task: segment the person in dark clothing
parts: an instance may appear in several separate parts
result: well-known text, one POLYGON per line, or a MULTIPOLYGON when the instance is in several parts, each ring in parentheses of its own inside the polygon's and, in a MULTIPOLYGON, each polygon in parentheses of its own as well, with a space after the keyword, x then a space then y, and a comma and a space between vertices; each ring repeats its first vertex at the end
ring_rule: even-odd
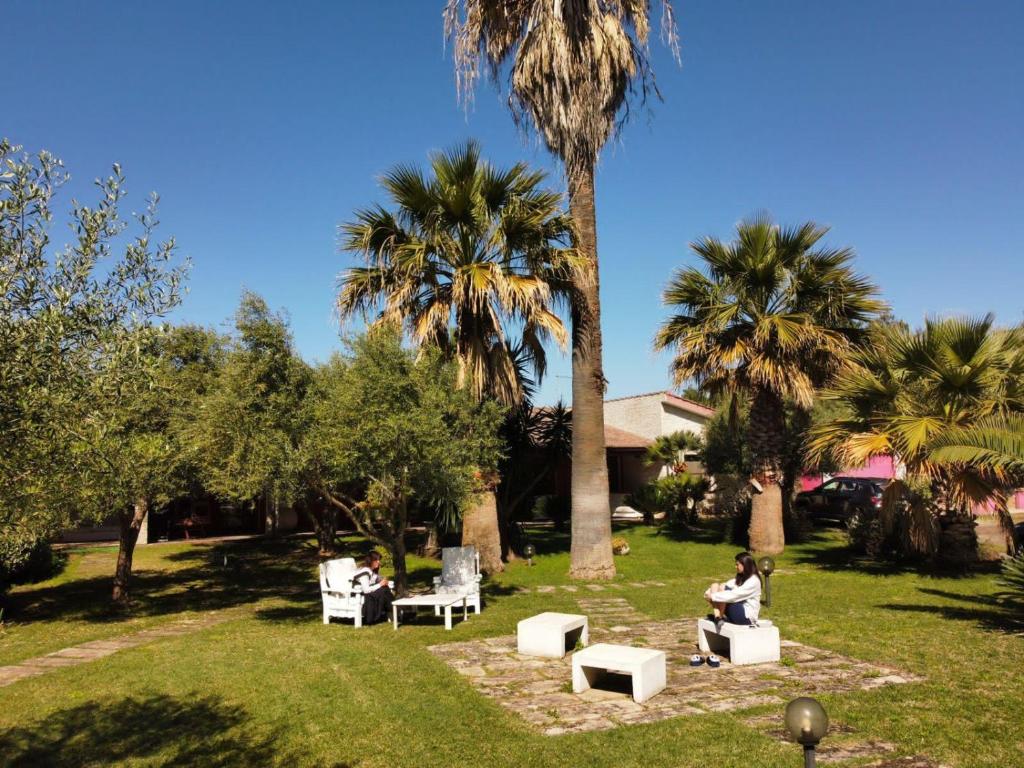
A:
POLYGON ((376 551, 370 551, 366 557, 363 564, 353 575, 353 587, 357 588, 365 595, 362 609, 364 625, 369 625, 389 620, 394 598, 388 579, 380 577, 381 554, 376 551))

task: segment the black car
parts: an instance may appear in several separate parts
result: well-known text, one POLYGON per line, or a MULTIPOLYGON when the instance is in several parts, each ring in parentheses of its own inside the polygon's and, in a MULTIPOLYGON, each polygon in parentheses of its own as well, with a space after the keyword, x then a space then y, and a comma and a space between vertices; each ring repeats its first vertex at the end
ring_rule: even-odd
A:
POLYGON ((813 519, 830 519, 840 521, 848 521, 855 513, 881 509, 883 488, 888 481, 883 479, 844 477, 840 476, 831 479, 816 488, 798 494, 795 502, 797 507, 806 510, 813 519))

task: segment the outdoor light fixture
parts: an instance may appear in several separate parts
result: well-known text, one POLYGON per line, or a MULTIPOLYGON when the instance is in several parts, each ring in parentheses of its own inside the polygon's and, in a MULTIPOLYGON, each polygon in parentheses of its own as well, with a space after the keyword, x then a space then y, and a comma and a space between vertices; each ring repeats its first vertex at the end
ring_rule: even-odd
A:
POLYGON ((765 556, 759 560, 758 565, 759 570, 764 574, 765 594, 764 605, 770 607, 771 603, 770 576, 775 569, 775 561, 770 557, 765 556))
POLYGON ((816 764, 815 748, 822 738, 826 735, 829 724, 829 718, 822 705, 813 698, 805 697, 800 697, 788 703, 785 712, 785 722, 788 730, 795 740, 803 746, 804 752, 804 768, 814 768, 816 764))
POLYGON ((532 559, 536 552, 534 545, 530 544, 526 544, 523 550, 524 555, 528 558, 528 565, 533 566, 532 559))

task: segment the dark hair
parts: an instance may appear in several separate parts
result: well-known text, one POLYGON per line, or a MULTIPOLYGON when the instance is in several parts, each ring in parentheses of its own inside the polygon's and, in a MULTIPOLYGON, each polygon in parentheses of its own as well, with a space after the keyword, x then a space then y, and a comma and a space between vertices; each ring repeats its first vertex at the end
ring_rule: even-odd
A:
POLYGON ((742 565, 742 572, 737 574, 735 578, 735 582, 737 586, 741 585, 752 576, 759 576, 759 572, 755 560, 749 552, 744 551, 736 555, 735 561, 742 565))
POLYGON ((364 560, 364 567, 372 567, 373 563, 381 560, 382 558, 381 554, 377 550, 372 550, 368 552, 364 560))

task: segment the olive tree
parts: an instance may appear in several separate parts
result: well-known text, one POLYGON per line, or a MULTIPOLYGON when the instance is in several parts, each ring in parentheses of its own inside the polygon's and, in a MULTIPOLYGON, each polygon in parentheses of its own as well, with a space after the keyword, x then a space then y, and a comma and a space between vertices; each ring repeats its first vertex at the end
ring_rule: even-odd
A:
POLYGON ((132 236, 120 209, 125 193, 125 179, 117 164, 108 178, 96 181, 99 199, 94 207, 72 202, 69 220, 72 238, 64 247, 52 246, 53 199, 69 177, 60 161, 45 150, 31 157, 6 140, 0 140, 0 361, 0 535, 6 544, 49 537, 68 527, 109 515, 111 494, 93 483, 113 476, 94 470, 103 461, 96 449, 102 444, 105 415, 118 408, 129 390, 142 386, 153 374, 153 358, 145 353, 148 339, 158 332, 159 320, 179 303, 187 264, 174 264, 175 241, 155 242, 157 196, 152 196, 144 212, 135 217, 138 229, 132 236))
POLYGON ((391 552, 399 595, 407 590, 405 536, 411 508, 462 510, 484 489, 485 479, 494 474, 501 450, 497 432, 502 419, 502 408, 491 401, 478 402, 468 390, 459 387, 457 366, 443 361, 438 352, 426 348, 416 352, 403 347, 398 330, 381 327, 352 341, 346 354, 336 355, 316 371, 307 402, 306 431, 303 444, 307 477, 329 503, 349 517, 359 532, 391 552))
MULTIPOLYGON (((263 298, 246 290, 235 315, 235 332, 222 368, 209 390, 198 402, 193 421, 187 425, 185 446, 192 460, 198 467, 201 480, 207 490, 220 497, 243 503, 265 499, 272 510, 268 518, 270 532, 275 533, 278 507, 298 499, 305 491, 298 447, 302 429, 302 406, 310 378, 310 369, 295 352, 287 318, 270 310, 263 298)), ((333 542, 321 540, 321 550, 329 550, 333 542)))

